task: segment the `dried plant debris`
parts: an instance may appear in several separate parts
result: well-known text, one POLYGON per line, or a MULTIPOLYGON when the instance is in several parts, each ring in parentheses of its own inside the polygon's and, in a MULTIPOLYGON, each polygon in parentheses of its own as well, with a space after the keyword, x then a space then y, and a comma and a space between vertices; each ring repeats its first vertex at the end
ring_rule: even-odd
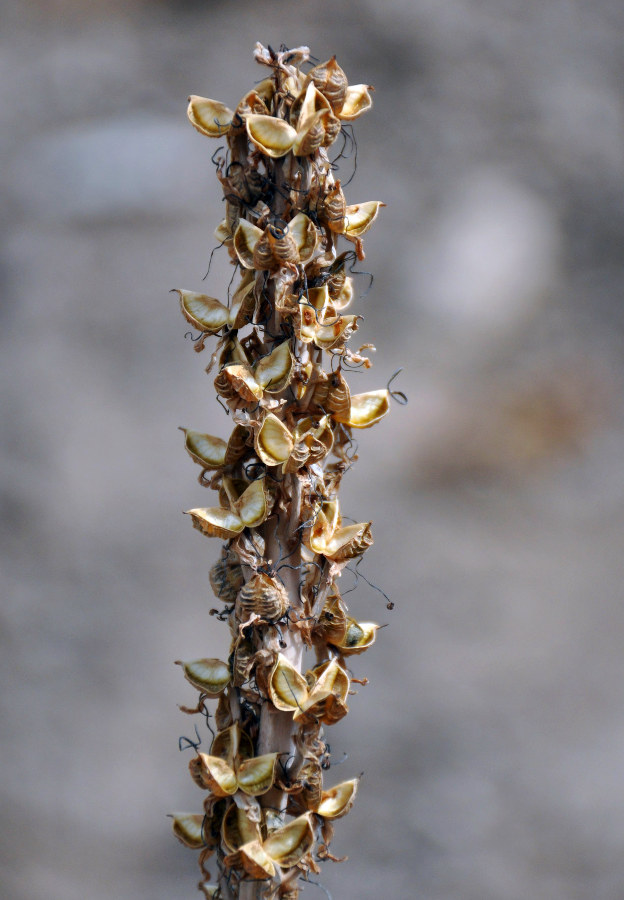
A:
POLYGON ((207 702, 214 699, 216 731, 208 754, 187 738, 197 755, 189 763, 191 778, 204 794, 198 811, 173 815, 173 833, 185 845, 200 852, 201 890, 206 898, 296 898, 309 873, 318 874, 323 859, 337 860, 329 851, 334 820, 348 814, 357 793, 357 777, 327 787, 322 776, 331 764, 325 729, 347 715, 352 680, 347 657, 364 652, 374 643, 379 625, 352 619, 336 585, 343 568, 360 559, 372 542, 371 523, 343 521, 338 496, 341 479, 356 457, 352 429, 369 428, 389 412, 389 399, 404 396, 387 388, 352 395, 345 375, 351 368, 370 367, 369 358, 347 346, 358 328, 359 315, 346 312, 354 298, 353 265, 364 258, 363 238, 384 204, 375 200, 348 205, 329 151, 348 124, 372 107, 370 86, 350 83, 335 58, 313 67, 308 48, 276 51, 257 45, 254 56, 268 74, 232 108, 206 97, 190 96, 187 117, 200 134, 221 142, 212 156, 224 194, 224 214, 215 238, 229 253, 235 274, 225 299, 176 288, 183 316, 200 334, 194 349, 201 351, 208 336, 218 341, 210 364, 217 398, 234 422, 229 438, 183 427, 186 451, 201 470, 199 483, 216 491, 216 504, 188 511, 195 529, 226 542, 210 574, 210 586, 223 608, 210 611, 229 625, 231 642, 227 658, 180 661, 186 679, 199 693, 197 706, 183 711, 212 718, 207 702), (339 252, 340 237, 354 245, 339 252))

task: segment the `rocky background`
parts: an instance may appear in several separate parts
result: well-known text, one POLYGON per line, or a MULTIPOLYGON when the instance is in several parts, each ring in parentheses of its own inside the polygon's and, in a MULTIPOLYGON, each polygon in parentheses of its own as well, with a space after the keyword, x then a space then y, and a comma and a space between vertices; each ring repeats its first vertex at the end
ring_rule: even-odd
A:
MULTIPOLYGON (((375 284, 360 304, 362 337, 379 346, 373 373, 352 375, 354 390, 379 388, 403 365, 396 384, 411 400, 360 439, 361 460, 342 488, 343 510, 358 520, 372 518, 376 543, 363 562, 362 573, 394 599, 395 611, 363 580, 347 598, 356 617, 390 624, 353 668, 372 681, 353 698, 349 718, 329 732, 339 781, 364 771, 358 803, 338 827, 334 851, 351 857, 344 865, 326 864, 320 886, 305 887, 305 897, 442 900, 620 900, 624 894, 624 406, 624 266, 624 8, 619 0, 410 0, 203 2, 3 1, 0 47, 2 445, 1 778, 0 894, 8 900, 168 900, 195 897, 195 856, 172 839, 166 812, 198 805, 177 738, 193 729, 176 705, 193 697, 172 660, 223 653, 227 630, 207 614, 213 602, 206 577, 219 547, 193 531, 180 510, 210 503, 182 446, 179 424, 225 435, 227 425, 177 307, 173 286, 223 295, 229 268, 219 253, 203 282, 222 206, 210 156, 216 147, 186 123, 186 96, 196 92, 233 105, 261 72, 251 58, 254 42, 309 46, 321 61, 335 53, 351 80, 375 84, 375 107, 357 123, 357 174, 347 190, 348 202, 381 198, 387 203, 365 245, 375 284)), ((343 181, 353 172, 354 156, 340 162, 343 181)))

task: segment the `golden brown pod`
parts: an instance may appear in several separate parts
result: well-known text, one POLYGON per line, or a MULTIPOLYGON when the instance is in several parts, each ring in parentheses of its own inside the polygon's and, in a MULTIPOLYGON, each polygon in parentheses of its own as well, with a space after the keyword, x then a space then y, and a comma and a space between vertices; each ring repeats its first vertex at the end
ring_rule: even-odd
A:
POLYGON ((191 95, 188 100, 187 115, 192 125, 201 133, 210 137, 220 137, 228 132, 234 115, 233 111, 220 102, 195 95, 191 95))
POLYGON ((261 834, 259 824, 250 820, 247 815, 245 810, 241 809, 234 803, 228 809, 223 819, 221 831, 222 841, 229 851, 234 852, 238 850, 243 845, 255 840, 261 840, 261 834))
POLYGON ((322 794, 322 771, 320 763, 315 759, 308 759, 301 768, 298 776, 298 780, 301 785, 302 789, 299 796, 306 809, 315 811, 320 803, 322 794))
POLYGON ((267 792, 273 786, 275 779, 275 771, 278 755, 277 753, 269 753, 241 762, 237 769, 237 780, 240 790, 250 796, 259 796, 267 792))
POLYGON ((288 386, 292 377, 293 359, 288 340, 276 345, 270 353, 259 360, 254 369, 255 380, 262 390, 268 393, 278 393, 288 386))
POLYGON ((348 416, 350 411, 351 399, 349 386, 341 371, 339 370, 331 374, 328 381, 329 385, 329 390, 326 402, 325 408, 334 415, 348 416))
POLYGON ((319 805, 315 813, 325 818, 334 819, 341 818, 349 812, 353 805, 360 779, 356 778, 341 783, 326 791, 323 791, 319 805))
POLYGON ((280 226, 276 224, 269 224, 258 239, 253 251, 253 267, 257 270, 273 271, 285 265, 297 265, 299 261, 299 253, 295 239, 289 230, 288 226, 280 226))
POLYGON ((343 233, 348 236, 356 238, 362 237, 370 228, 377 217, 380 208, 386 205, 379 201, 370 201, 364 203, 346 206, 343 233))
POLYGON ((257 382, 251 369, 244 364, 226 365, 215 379, 214 384, 216 392, 226 400, 240 400, 249 405, 254 404, 262 398, 263 392, 262 388, 257 382))
POLYGON ((263 849, 273 862, 283 868, 289 868, 295 865, 314 846, 314 831, 312 825, 310 813, 306 813, 273 832, 263 843, 263 849))
POLYGON ((199 753, 191 769, 192 778, 199 782, 216 797, 225 798, 233 795, 238 789, 236 774, 230 765, 219 757, 203 753, 199 753))
POLYGON ((243 571, 237 556, 226 548, 222 547, 221 554, 218 560, 210 569, 209 578, 211 586, 217 598, 227 604, 231 604, 235 602, 238 592, 244 583, 243 571))
POLYGON ((219 300, 206 295, 184 290, 174 289, 179 296, 181 310, 186 320, 194 327, 206 334, 215 334, 229 321, 229 310, 219 300))
POLYGON ((174 813, 173 818, 172 826, 174 834, 178 840, 186 846, 192 849, 200 849, 207 846, 206 840, 204 834, 204 821, 206 817, 203 813, 199 814, 185 813, 174 813))
POLYGON ((360 623, 350 617, 347 622, 344 636, 337 641, 332 642, 343 656, 361 653, 368 649, 375 641, 377 632, 380 626, 375 623, 367 622, 360 623))
POLYGON ((257 268, 254 262, 254 251, 263 234, 262 230, 245 219, 240 219, 238 226, 233 235, 233 245, 239 261, 244 268, 249 269, 257 268))
POLYGON ((178 660, 174 663, 182 667, 186 680, 201 692, 211 697, 218 697, 230 681, 230 671, 228 665, 219 659, 211 658, 204 658, 190 661, 182 661, 178 660))
POLYGON ((348 83, 346 75, 333 56, 331 59, 315 67, 307 74, 306 81, 311 80, 316 87, 327 99, 335 112, 339 114, 343 107, 347 95, 348 83))
POLYGON ((229 727, 218 732, 213 741, 211 747, 211 755, 218 757, 227 762, 230 767, 234 768, 238 761, 253 758, 253 745, 247 733, 243 731, 238 722, 229 727))
POLYGON ((390 395, 388 389, 381 389, 351 396, 351 404, 348 416, 343 417, 338 414, 334 414, 333 418, 351 427, 358 428, 369 428, 389 412, 389 399, 390 395))
POLYGON ((245 122, 248 135, 253 144, 263 153, 272 158, 279 158, 284 156, 293 148, 297 135, 295 129, 283 120, 269 115, 247 115, 245 122))
POLYGON ((189 429, 181 428, 185 436, 185 448, 193 460, 195 462, 207 469, 220 469, 225 463, 225 455, 227 447, 226 442, 219 438, 189 429))
POLYGON ((345 197, 339 179, 328 190, 323 199, 321 207, 319 211, 319 217, 327 226, 332 232, 341 233, 344 231, 346 210, 347 209, 345 197))
POLYGON ((241 588, 236 605, 236 614, 239 621, 246 622, 254 614, 266 620, 273 621, 280 619, 288 609, 289 601, 288 595, 284 587, 278 580, 263 573, 257 573, 241 588))
POLYGON ((269 686, 269 694, 271 701, 276 708, 283 711, 292 711, 307 701, 308 695, 308 686, 306 680, 294 667, 285 656, 279 653, 270 675, 269 686))
POLYGON ((274 466, 282 464, 289 458, 294 446, 294 440, 291 433, 281 420, 273 414, 269 413, 256 433, 254 443, 256 452, 264 464, 268 466, 274 466))
POLYGON ((350 85, 346 92, 344 104, 338 115, 341 120, 350 121, 357 119, 360 115, 368 110, 372 107, 372 99, 370 93, 373 87, 365 84, 350 85))

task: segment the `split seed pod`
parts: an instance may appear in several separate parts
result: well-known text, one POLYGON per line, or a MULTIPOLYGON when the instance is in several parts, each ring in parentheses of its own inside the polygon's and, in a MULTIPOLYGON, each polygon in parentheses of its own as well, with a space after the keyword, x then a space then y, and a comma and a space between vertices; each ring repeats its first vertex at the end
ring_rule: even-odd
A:
POLYGON ((276 621, 284 615, 289 605, 288 594, 280 582, 263 573, 257 573, 241 590, 238 597, 236 609, 237 617, 240 622, 246 622, 254 614, 269 621, 276 621))

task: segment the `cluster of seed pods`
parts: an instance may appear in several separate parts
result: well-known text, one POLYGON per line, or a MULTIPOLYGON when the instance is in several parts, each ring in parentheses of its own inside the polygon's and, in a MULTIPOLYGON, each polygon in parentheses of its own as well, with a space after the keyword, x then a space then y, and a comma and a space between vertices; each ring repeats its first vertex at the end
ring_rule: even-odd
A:
POLYGON ((183 844, 200 851, 201 889, 206 898, 278 898, 295 900, 304 881, 330 854, 334 820, 349 812, 357 792, 357 777, 327 787, 322 776, 331 764, 325 729, 345 717, 353 680, 347 660, 374 644, 378 625, 351 618, 336 583, 344 567, 361 556, 372 543, 370 522, 343 524, 338 497, 341 478, 356 457, 351 430, 370 427, 388 413, 390 389, 351 394, 344 371, 371 366, 362 346, 356 351, 346 345, 358 328, 359 315, 346 312, 354 297, 353 262, 364 257, 362 239, 383 204, 377 201, 347 205, 329 150, 345 127, 372 106, 368 85, 350 85, 335 58, 313 67, 306 47, 277 52, 258 44, 254 56, 271 73, 244 96, 234 111, 211 99, 190 97, 188 119, 201 134, 225 142, 213 155, 224 194, 225 216, 215 232, 241 278, 228 302, 186 290, 178 290, 183 317, 200 333, 194 349, 201 350, 208 335, 219 339, 207 371, 215 371, 214 387, 234 426, 227 439, 184 428, 186 450, 201 469, 199 483, 218 492, 218 505, 188 511, 193 524, 203 535, 226 541, 210 574, 211 587, 223 607, 210 612, 229 624, 232 643, 226 660, 209 658, 180 662, 186 679, 199 691, 197 706, 183 711, 209 716, 208 701, 214 699, 216 732, 209 753, 198 752, 188 765, 193 780, 203 792, 203 811, 173 815, 173 832, 183 844))

